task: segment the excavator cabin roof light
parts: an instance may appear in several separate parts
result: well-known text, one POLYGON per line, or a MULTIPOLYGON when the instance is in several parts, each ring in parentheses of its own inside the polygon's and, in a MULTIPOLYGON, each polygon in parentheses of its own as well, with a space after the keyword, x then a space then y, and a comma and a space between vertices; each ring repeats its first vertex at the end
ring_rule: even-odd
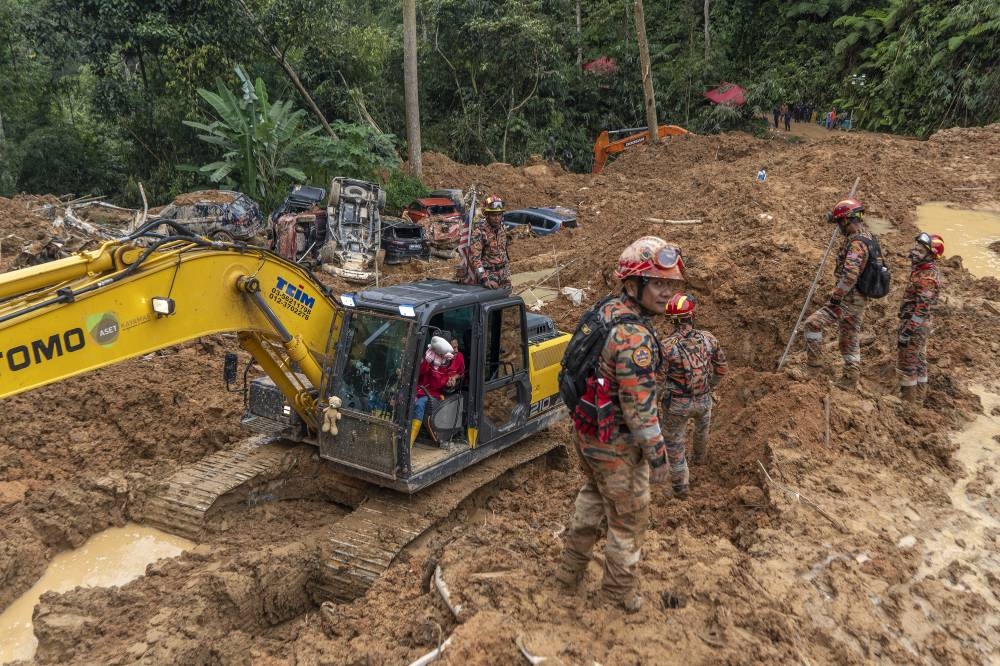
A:
POLYGON ((175 312, 175 303, 174 299, 167 297, 154 297, 151 299, 153 311, 160 317, 163 317, 173 315, 175 312))
POLYGON ((415 309, 413 305, 406 305, 402 304, 398 306, 399 313, 405 317, 415 317, 416 315, 415 309))
POLYGON ((353 294, 341 294, 340 297, 341 303, 346 307, 350 307, 352 308, 356 306, 355 298, 353 294))

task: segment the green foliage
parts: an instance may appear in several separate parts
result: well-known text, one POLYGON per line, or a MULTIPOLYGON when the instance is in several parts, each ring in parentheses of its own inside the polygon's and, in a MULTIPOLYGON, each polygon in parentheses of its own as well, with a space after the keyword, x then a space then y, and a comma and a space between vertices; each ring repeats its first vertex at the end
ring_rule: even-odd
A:
POLYGON ((296 165, 301 163, 301 153, 314 139, 321 126, 301 129, 306 113, 303 109, 293 110, 292 101, 270 102, 264 82, 259 77, 253 86, 242 69, 237 67, 236 71, 242 82, 242 95, 238 96, 227 88, 221 80, 217 81, 217 92, 199 89, 200 96, 210 104, 218 118, 209 123, 185 120, 184 124, 202 132, 197 137, 222 152, 221 159, 201 166, 196 169, 214 183, 235 187, 249 196, 270 206, 280 201, 291 182, 303 182, 306 174, 296 165))
MULTIPOLYGON (((140 181, 155 205, 210 178, 248 190, 268 204, 301 178, 321 185, 337 174, 390 182, 404 204, 413 190, 397 172, 404 126, 400 0, 155 0, 0 0, 0 192, 101 190, 135 206, 140 181), (320 132, 278 59, 292 67, 338 135, 336 142, 320 132), (261 79, 232 93, 237 62, 261 79), (203 171, 177 170, 177 164, 206 165, 203 171), (75 152, 53 149, 60 135, 75 152)), ((944 126, 1000 121, 1000 72, 995 54, 1000 26, 1000 3, 989 0, 710 0, 711 49, 705 50, 703 0, 644 3, 659 121, 680 124, 702 133, 759 127, 758 118, 775 104, 804 101, 853 113, 857 127, 925 136, 944 126), (712 106, 702 93, 726 80, 738 83, 748 90, 748 104, 739 110, 712 106)), ((536 153, 579 171, 590 170, 592 141, 601 130, 645 125, 632 3, 609 0, 419 0, 418 47, 423 146, 464 162, 521 161, 536 153), (580 65, 601 56, 615 60, 617 72, 601 75, 584 72, 580 65)))
POLYGON ((387 177, 382 184, 386 191, 386 201, 385 210, 391 215, 399 215, 404 207, 414 199, 425 196, 430 190, 420 180, 409 174, 398 169, 392 169, 387 173, 387 177))

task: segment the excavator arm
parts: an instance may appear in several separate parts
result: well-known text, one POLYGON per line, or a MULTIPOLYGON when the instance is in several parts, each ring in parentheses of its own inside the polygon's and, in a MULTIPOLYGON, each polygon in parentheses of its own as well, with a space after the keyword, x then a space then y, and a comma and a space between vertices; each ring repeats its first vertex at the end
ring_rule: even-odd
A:
POLYGON ((147 235, 153 241, 145 247, 134 242, 144 235, 142 229, 123 241, 110 241, 93 251, 0 275, 0 398, 5 397, 206 335, 233 331, 310 427, 317 428, 316 390, 322 383, 322 368, 329 365, 330 339, 338 335, 343 312, 308 271, 260 248, 209 241, 200 237, 147 235), (304 386, 297 373, 305 376, 312 386, 304 386))
MULTIPOLYGON (((648 141, 650 136, 647 128, 632 128, 642 130, 616 140, 612 141, 609 136, 631 130, 602 131, 595 141, 593 152, 594 156, 592 173, 601 173, 608 159, 612 155, 620 153, 634 146, 648 141)), ((657 132, 658 136, 661 140, 668 136, 677 136, 691 133, 681 127, 674 125, 659 125, 657 132)))

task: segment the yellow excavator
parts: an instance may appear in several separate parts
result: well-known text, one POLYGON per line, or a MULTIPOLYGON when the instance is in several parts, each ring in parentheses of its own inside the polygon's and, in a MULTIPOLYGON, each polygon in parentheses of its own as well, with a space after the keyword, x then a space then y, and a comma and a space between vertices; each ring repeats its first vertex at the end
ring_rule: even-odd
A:
MULTIPOLYGON (((550 319, 526 311, 523 301, 505 292, 432 279, 334 296, 305 269, 259 247, 213 241, 189 233, 182 227, 156 219, 125 238, 70 257, 0 275, 0 399, 206 335, 233 332, 264 375, 244 382, 245 408, 242 424, 258 434, 228 451, 218 452, 168 479, 160 495, 147 501, 146 519, 177 533, 196 537, 221 496, 235 493, 250 505, 271 498, 295 496, 297 479, 287 474, 291 459, 321 458, 330 480, 351 490, 341 495, 356 510, 338 523, 326 546, 326 572, 319 597, 349 599, 361 595, 403 547, 479 486, 518 464, 553 449, 551 438, 535 438, 515 446, 565 413, 557 388, 557 375, 569 334, 558 332, 550 319), (419 367, 430 337, 447 330, 467 359, 467 373, 454 392, 432 403, 415 443, 410 435, 419 367)), ((223 366, 227 386, 238 380, 237 355, 228 353, 223 366)))

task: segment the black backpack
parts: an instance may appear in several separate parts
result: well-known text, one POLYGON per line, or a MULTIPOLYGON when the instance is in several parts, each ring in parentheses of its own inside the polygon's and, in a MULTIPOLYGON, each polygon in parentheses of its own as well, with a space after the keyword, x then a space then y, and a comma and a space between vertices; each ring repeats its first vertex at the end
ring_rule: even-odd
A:
MULTIPOLYGON (((600 355, 608 336, 616 325, 623 323, 636 323, 648 328, 656 346, 656 335, 647 321, 638 315, 626 314, 606 321, 601 317, 600 312, 604 305, 616 296, 611 295, 606 297, 583 314, 564 353, 558 378, 559 394, 571 413, 575 409, 586 389, 587 379, 595 374, 600 355)), ((654 360, 658 367, 659 359, 659 349, 654 347, 654 360)))
POLYGON ((865 243, 868 249, 868 259, 864 268, 857 280, 856 287, 859 292, 866 297, 876 299, 885 297, 889 292, 891 277, 890 269, 885 263, 878 241, 874 237, 870 239, 860 236, 856 236, 865 243))

